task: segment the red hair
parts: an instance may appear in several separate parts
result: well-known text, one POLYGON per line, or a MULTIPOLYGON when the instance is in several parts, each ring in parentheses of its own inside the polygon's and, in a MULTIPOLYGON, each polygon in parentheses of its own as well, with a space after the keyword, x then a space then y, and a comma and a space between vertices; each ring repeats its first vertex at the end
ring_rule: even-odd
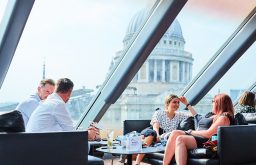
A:
POLYGON ((215 112, 217 116, 218 115, 219 115, 226 112, 227 113, 231 115, 232 116, 234 116, 234 110, 232 102, 230 97, 226 94, 219 94, 215 96, 214 99, 215 104, 213 106, 213 112, 215 112))

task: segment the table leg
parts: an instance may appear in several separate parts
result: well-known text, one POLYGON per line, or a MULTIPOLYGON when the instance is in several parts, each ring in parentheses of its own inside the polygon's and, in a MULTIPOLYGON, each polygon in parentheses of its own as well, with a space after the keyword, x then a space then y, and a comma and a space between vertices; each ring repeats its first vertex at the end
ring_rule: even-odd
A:
POLYGON ((132 154, 128 154, 127 157, 127 165, 132 165, 132 154))

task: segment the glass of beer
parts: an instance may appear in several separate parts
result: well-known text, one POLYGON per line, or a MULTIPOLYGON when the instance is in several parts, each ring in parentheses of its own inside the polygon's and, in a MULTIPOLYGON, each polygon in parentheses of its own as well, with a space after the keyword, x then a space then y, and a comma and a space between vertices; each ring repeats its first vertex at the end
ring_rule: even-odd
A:
POLYGON ((111 149, 113 148, 113 144, 114 132, 113 130, 107 130, 107 146, 110 150, 111 149))

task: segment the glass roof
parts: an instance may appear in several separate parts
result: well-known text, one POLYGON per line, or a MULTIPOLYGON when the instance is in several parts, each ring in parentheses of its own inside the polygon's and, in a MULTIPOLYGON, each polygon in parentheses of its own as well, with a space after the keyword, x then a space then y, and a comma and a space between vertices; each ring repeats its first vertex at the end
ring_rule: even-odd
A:
MULTIPOLYGON (((218 52, 224 44, 243 22, 256 5, 256 1, 247 1, 247 4, 242 1, 233 1, 211 0, 207 1, 201 0, 190 0, 185 5, 171 26, 155 48, 134 79, 117 101, 116 103, 111 106, 100 122, 106 127, 115 129, 118 133, 122 128, 122 121, 128 119, 150 119, 156 108, 164 109, 164 100, 166 96, 172 93, 179 95, 187 84, 198 74, 211 58, 218 55, 218 52), (166 73, 171 75, 170 80, 166 81, 166 73), (178 66, 177 75, 173 66, 178 66), (170 71, 165 70, 170 63, 170 71), (192 74, 189 66, 187 65, 191 63, 192 74), (172 76, 176 75, 177 79, 172 76), (114 123, 120 123, 118 125, 114 123), (151 79, 151 74, 153 75, 151 79)), ((196 108, 200 113, 205 113, 210 110, 212 97, 217 92, 215 87, 199 104, 196 108)), ((222 92, 230 93, 231 88, 223 88, 222 92)), ((236 88, 244 88, 244 84, 236 83, 236 88)), ((226 85, 230 83, 230 79, 224 79, 226 85)), ((245 82, 248 86, 252 81, 245 82)), ((181 103, 181 109, 184 107, 181 103)), ((134 22, 133 18, 130 22, 134 22)))
POLYGON ((3 17, 5 10, 8 0, 1 0, 0 3, 0 22, 2 22, 3 17))
POLYGON ((123 47, 122 42, 126 32, 129 21, 135 13, 143 8, 150 9, 155 4, 156 0, 132 0, 128 1, 122 0, 111 0, 107 1, 99 0, 89 1, 79 0, 75 2, 67 0, 37 0, 34 4, 17 48, 13 59, 0 93, 1 102, 15 104, 25 99, 31 94, 35 93, 39 82, 43 77, 52 78, 56 80, 62 77, 68 77, 75 83, 73 98, 80 97, 76 95, 83 95, 84 102, 80 103, 69 101, 69 107, 77 109, 73 115, 74 119, 78 119, 88 103, 105 80, 110 70, 110 66, 115 53, 123 47), (42 73, 45 65, 45 75, 42 73))
POLYGON ((7 9, 7 4, 8 0, 1 0, 0 3, 0 28, 1 26, 0 31, 0 43, 2 42, 2 38, 4 34, 5 27, 7 26, 6 23, 9 16, 9 12, 8 14, 9 11, 7 9))
POLYGON ((206 0, 189 0, 184 7, 177 17, 181 24, 186 43, 186 49, 192 53, 194 60, 193 75, 195 75, 201 70, 203 65, 209 60, 224 43, 238 27, 255 7, 256 5, 256 0, 250 0, 246 1, 240 0, 232 1, 234 0, 206 0))
MULTIPOLYGON (((132 0, 128 1, 122 0, 99 0, 89 1, 79 0, 75 2, 67 0, 37 0, 34 4, 17 48, 6 78, 0 92, 0 109, 8 103, 14 105, 36 92, 37 85, 43 77, 57 79, 64 77, 70 78, 75 84, 73 95, 68 104, 69 109, 74 122, 80 118, 90 101, 98 98, 93 98, 111 72, 123 57, 147 20, 154 8, 160 2, 155 0, 132 0)), ((114 108, 119 111, 119 116, 113 116, 111 111, 106 113, 105 121, 112 118, 114 123, 120 120, 132 118, 150 118, 155 107, 163 106, 164 98, 167 94, 174 93, 179 95, 184 89, 196 76, 236 30, 256 6, 256 0, 224 0, 190 0, 185 5, 173 23, 136 75, 131 83, 116 103, 111 106, 109 111, 114 108), (144 96, 148 96, 155 102, 143 108, 148 110, 137 115, 136 113, 144 106, 138 98, 143 100, 144 96), (129 99, 130 95, 134 106, 129 108, 129 99), (128 116, 121 112, 125 109, 128 116)), ((231 88, 238 88, 243 89, 255 79, 253 78, 234 87, 227 85, 236 80, 224 78, 220 84, 226 84, 222 91, 228 93, 231 88)), ((8 0, 1 0, 0 5, 0 18, 2 20, 3 10, 8 0)), ((210 91, 210 95, 214 94, 221 88, 217 85, 210 91)), ((253 52, 255 45, 245 53, 253 52)), ((253 56, 247 55, 251 61, 255 61, 253 56)))
POLYGON ((150 2, 144 1, 117 1, 115 0, 106 2, 101 0, 95 1, 86 1, 80 0, 75 3, 68 0, 50 1, 52 0, 40 0, 35 2, 20 41, 10 68, 1 92, 5 97, 1 100, 6 101, 11 100, 16 101, 20 101, 26 97, 28 93, 35 91, 35 88, 42 76, 44 62, 46 67, 46 77, 52 78, 69 77, 74 81, 76 90, 83 87, 96 90, 96 86, 102 84, 106 77, 112 58, 117 50, 123 47, 121 42, 126 30, 128 23, 134 13, 139 9, 152 5, 150 2), (28 82, 31 84, 25 89, 12 88, 16 78, 23 86, 28 82), (15 96, 12 93, 18 90, 15 96))

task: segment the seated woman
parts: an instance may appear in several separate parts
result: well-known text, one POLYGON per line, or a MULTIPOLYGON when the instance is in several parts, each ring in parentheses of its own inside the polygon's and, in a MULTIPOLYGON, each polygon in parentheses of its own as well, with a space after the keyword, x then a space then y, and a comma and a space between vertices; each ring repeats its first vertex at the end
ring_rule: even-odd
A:
POLYGON ((249 91, 245 91, 240 98, 238 103, 239 103, 235 108, 236 113, 256 113, 255 106, 255 95, 254 93, 249 91))
MULTIPOLYGON (((186 165, 187 163, 187 150, 189 149, 193 149, 202 147, 204 142, 206 142, 213 135, 217 133, 217 130, 219 126, 229 126, 233 121, 234 112, 232 103, 231 99, 228 95, 224 94, 219 94, 214 97, 213 101, 213 105, 212 112, 216 115, 214 115, 209 118, 205 118, 201 119, 198 123, 199 127, 197 128, 200 130, 192 131, 193 130, 186 131, 176 130, 172 131, 172 132, 168 140, 165 150, 163 164, 165 165, 169 165, 170 162, 174 155, 175 153, 176 164, 179 165, 186 165), (200 129, 200 126, 206 126, 209 125, 209 129, 200 129)), ((189 104, 188 108, 190 111, 194 111, 194 109, 189 104)), ((186 99, 185 100, 184 98, 183 103, 187 105, 188 103, 186 99)))
MULTIPOLYGON (((235 112, 237 113, 241 113, 244 118, 243 119, 238 117, 237 124, 243 124, 247 125, 247 123, 249 123, 256 124, 256 117, 255 100, 255 95, 254 93, 249 91, 245 91, 239 99, 238 103, 239 104, 235 106, 235 112)), ((237 114, 238 116, 241 114, 237 114)))
MULTIPOLYGON (((148 147, 149 146, 154 142, 159 142, 160 140, 159 128, 163 129, 164 132, 170 132, 176 129, 181 120, 188 118, 190 114, 188 113, 176 112, 179 108, 179 106, 180 100, 184 100, 185 99, 183 96, 179 98, 178 96, 172 94, 168 96, 167 96, 165 100, 165 110, 159 110, 154 113, 151 122, 152 127, 153 125, 153 130, 149 128, 144 130, 140 133, 144 136, 144 145, 145 143, 148 147)), ((136 164, 140 164, 140 163, 143 158, 145 154, 138 154, 136 160, 136 164)), ((191 110, 192 115, 195 115, 195 111, 191 110)))

